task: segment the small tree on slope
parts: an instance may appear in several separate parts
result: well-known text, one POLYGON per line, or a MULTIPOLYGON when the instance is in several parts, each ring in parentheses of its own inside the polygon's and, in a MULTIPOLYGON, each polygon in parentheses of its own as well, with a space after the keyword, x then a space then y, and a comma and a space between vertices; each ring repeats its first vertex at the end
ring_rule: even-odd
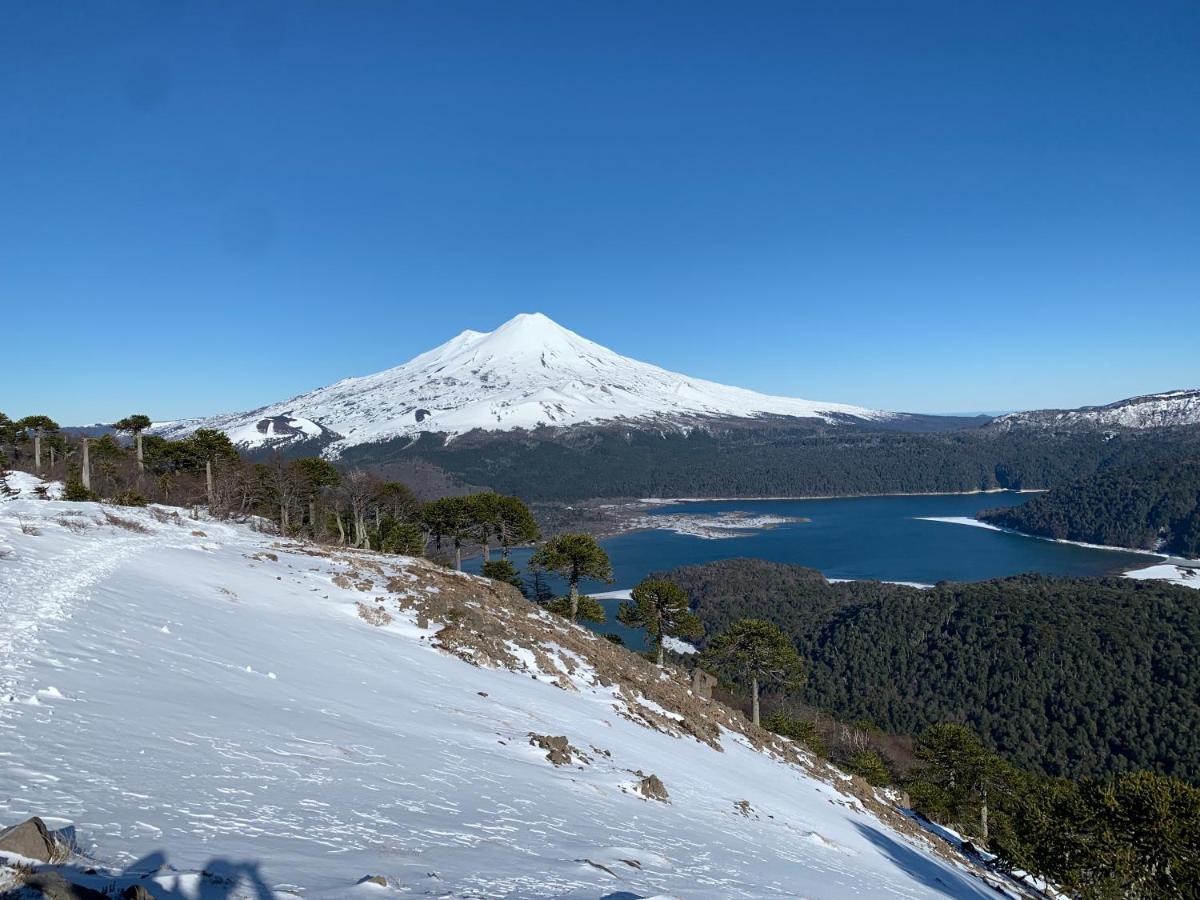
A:
POLYGON ((530 566, 540 569, 555 572, 567 579, 569 587, 569 617, 573 622, 577 619, 579 611, 579 583, 584 577, 611 583, 612 579, 611 563, 608 556, 591 535, 579 533, 568 533, 553 537, 530 557, 530 566))
POLYGON ((618 615, 618 621, 631 627, 644 627, 657 651, 657 662, 660 667, 664 664, 664 638, 668 636, 684 638, 697 638, 703 634, 703 628, 698 617, 690 611, 687 594, 678 585, 664 579, 646 578, 631 591, 631 602, 622 602, 618 615))
POLYGON ((804 664, 789 639, 773 624, 758 619, 744 619, 735 623, 726 631, 716 636, 703 651, 701 664, 733 680, 750 683, 752 698, 752 719, 756 726, 760 724, 759 690, 762 686, 774 683, 797 689, 805 682, 804 664))

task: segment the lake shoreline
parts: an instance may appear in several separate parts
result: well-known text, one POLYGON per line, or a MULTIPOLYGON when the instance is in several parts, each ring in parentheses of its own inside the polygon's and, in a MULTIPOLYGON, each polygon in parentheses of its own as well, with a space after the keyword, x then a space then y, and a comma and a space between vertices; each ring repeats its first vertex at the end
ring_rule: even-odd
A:
POLYGON ((732 502, 763 501, 807 501, 911 497, 968 496, 1009 493, 1022 494, 1043 493, 1050 489, 1021 489, 996 488, 971 491, 916 492, 867 493, 841 494, 768 496, 694 497, 662 498, 640 498, 633 502, 650 505, 665 505, 681 503, 732 502))

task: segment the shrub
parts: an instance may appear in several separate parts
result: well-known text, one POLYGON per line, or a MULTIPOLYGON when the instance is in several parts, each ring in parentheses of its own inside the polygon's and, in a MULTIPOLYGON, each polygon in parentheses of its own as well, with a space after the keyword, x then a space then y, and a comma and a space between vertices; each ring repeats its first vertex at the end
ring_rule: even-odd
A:
POLYGON ((523 581, 519 573, 510 561, 506 559, 487 561, 482 564, 481 571, 484 577, 514 586, 520 590, 523 586, 523 581))
POLYGON ((883 760, 875 750, 864 750, 854 755, 845 766, 851 773, 859 775, 875 786, 884 786, 890 784, 893 780, 891 773, 883 760))
POLYGON ((67 501, 80 502, 96 501, 98 498, 96 494, 84 486, 81 481, 71 479, 66 482, 63 494, 63 499, 67 501))
POLYGON ((129 489, 120 492, 111 498, 111 502, 115 505, 137 507, 143 507, 147 505, 147 499, 137 491, 129 489))
POLYGON ((764 727, 777 734, 800 742, 817 755, 824 757, 828 755, 827 750, 814 722, 779 712, 767 718, 763 723, 764 727))

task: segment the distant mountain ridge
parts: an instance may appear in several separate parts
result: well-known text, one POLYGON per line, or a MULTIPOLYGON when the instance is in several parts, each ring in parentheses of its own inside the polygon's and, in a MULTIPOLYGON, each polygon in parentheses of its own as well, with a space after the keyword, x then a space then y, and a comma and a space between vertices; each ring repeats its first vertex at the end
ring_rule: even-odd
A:
POLYGON ((1200 424, 1200 389, 1171 391, 1129 398, 1105 405, 1067 409, 1050 409, 1020 412, 999 416, 985 427, 998 431, 1007 431, 1019 429, 1049 429, 1070 430, 1115 428, 1130 429, 1146 429, 1200 424))
POLYGON ((469 330, 400 366, 376 374, 352 378, 249 412, 157 424, 157 433, 177 438, 202 427, 225 431, 235 443, 246 448, 276 447, 312 441, 322 442, 327 456, 337 457, 347 448, 434 433, 452 437, 478 430, 492 432, 554 428, 609 422, 679 430, 700 426, 709 419, 781 417, 827 423, 885 424, 902 417, 894 413, 844 404, 772 396, 683 375, 625 357, 560 326, 540 313, 520 314, 490 333, 469 330))

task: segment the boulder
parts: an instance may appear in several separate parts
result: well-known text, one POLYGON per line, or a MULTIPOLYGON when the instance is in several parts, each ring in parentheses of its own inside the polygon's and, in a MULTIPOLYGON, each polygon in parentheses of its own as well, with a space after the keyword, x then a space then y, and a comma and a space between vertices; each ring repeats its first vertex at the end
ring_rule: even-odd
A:
POLYGON ((387 881, 385 877, 380 875, 368 875, 359 879, 358 884, 366 884, 364 883, 374 884, 386 887, 387 885, 387 881))
POLYGON ((660 778, 653 774, 641 778, 638 784, 638 790, 645 798, 663 801, 668 801, 668 792, 660 778))
POLYGON ((111 896, 81 885, 75 884, 56 872, 40 872, 27 876, 22 885, 25 892, 21 896, 39 897, 43 900, 112 900, 111 896))
POLYGON ((0 851, 16 854, 44 862, 50 862, 55 853, 56 845, 44 823, 39 817, 33 817, 23 822, 0 831, 0 851))
POLYGON ((121 900, 156 900, 155 896, 141 884, 134 884, 126 887, 120 895, 121 900))
POLYGON ((556 766, 567 765, 572 761, 571 749, 567 736, 555 736, 541 735, 530 733, 530 744, 547 751, 547 759, 556 766))

